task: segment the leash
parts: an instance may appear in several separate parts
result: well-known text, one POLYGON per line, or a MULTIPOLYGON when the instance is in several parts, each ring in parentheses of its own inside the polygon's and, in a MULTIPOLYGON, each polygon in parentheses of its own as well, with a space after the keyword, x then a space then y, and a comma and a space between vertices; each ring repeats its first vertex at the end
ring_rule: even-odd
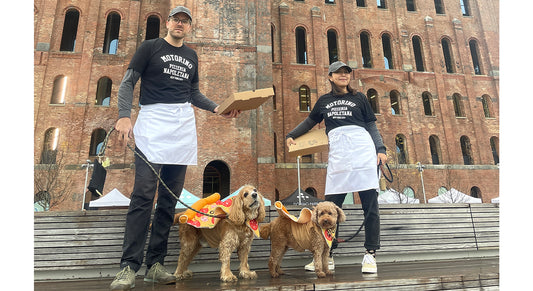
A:
MULTIPOLYGON (((384 170, 383 168, 383 164, 380 159, 380 162, 378 166, 378 178, 380 169, 384 178, 389 182, 393 182, 393 176, 389 166, 386 162, 385 165, 388 171, 390 178, 386 175, 384 170)), ((356 237, 361 231, 366 221, 366 216, 358 229, 353 235, 346 239, 337 239, 337 242, 340 243, 348 242, 349 241, 356 237)))
MULTIPOLYGON (((149 161, 130 145, 126 144, 127 147, 138 157, 145 162, 152 171, 156 176, 160 182, 169 193, 188 209, 189 209, 199 214, 214 218, 218 218, 223 219, 228 216, 224 214, 214 215, 207 213, 202 212, 191 207, 185 203, 168 187, 159 174, 153 167, 149 161)), ((105 138, 102 145, 101 149, 98 154, 99 158, 103 156, 107 147, 108 140, 110 135, 115 130, 114 126, 108 133, 105 138)))

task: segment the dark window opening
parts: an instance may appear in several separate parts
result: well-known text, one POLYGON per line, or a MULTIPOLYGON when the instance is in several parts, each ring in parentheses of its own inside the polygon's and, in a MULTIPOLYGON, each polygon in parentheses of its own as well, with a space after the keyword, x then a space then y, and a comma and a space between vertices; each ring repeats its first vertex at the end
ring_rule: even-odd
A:
POLYGON ((402 135, 397 135, 395 139, 396 148, 396 152, 399 164, 406 164, 407 162, 406 146, 405 141, 405 137, 402 135))
POLYGON ((146 35, 145 40, 159 38, 160 30, 160 21, 159 17, 158 17, 154 15, 148 17, 146 24, 146 35))
POLYGON ((102 148, 105 138, 107 134, 105 130, 100 128, 93 131, 91 135, 91 137, 89 153, 90 156, 95 156, 99 154, 102 148))
POLYGON ((485 118, 489 118, 493 117, 492 110, 492 101, 489 95, 483 95, 481 100, 485 118))
POLYGON ((363 0, 358 0, 356 1, 357 7, 366 7, 366 3, 365 2, 367 1, 363 0))
POLYGON ((442 39, 441 43, 443 52, 444 59, 447 73, 453 73, 455 72, 454 67, 454 63, 452 54, 451 50, 451 46, 449 40, 447 39, 442 39))
POLYGON ((59 128, 50 128, 45 132, 44 137, 43 147, 40 164, 56 164, 57 149, 59 140, 59 128))
POLYGON ((274 54, 274 27, 275 26, 271 25, 271 58, 273 63, 275 61, 274 54))
POLYGON ((407 11, 416 11, 415 2, 415 0, 406 0, 406 3, 407 11))
POLYGON ((494 164, 497 165, 499 164, 499 139, 496 137, 491 137, 490 139, 490 143, 494 164))
POLYGON ((413 49, 415 58, 416 70, 421 72, 425 71, 423 57, 422 43, 420 37, 416 36, 415 35, 412 39, 413 49))
POLYGON ((327 35, 328 46, 329 64, 330 64, 339 60, 338 53, 337 33, 333 30, 328 30, 327 35))
POLYGON ((471 197, 478 198, 482 199, 481 189, 480 191, 479 187, 475 186, 473 187, 472 187, 470 191, 470 195, 471 197))
POLYGON ((389 35, 387 34, 383 34, 382 36, 383 56, 384 54, 385 69, 394 69, 392 53, 391 40, 389 35))
POLYGON ((66 12, 65 16, 62 34, 61 42, 60 47, 60 51, 75 51, 75 46, 78 26, 79 18, 79 12, 75 9, 70 9, 66 12))
POLYGON ((430 149, 432 164, 436 165, 440 164, 441 158, 440 159, 441 156, 440 141, 438 137, 434 135, 431 135, 429 139, 430 149))
POLYGON ((368 33, 363 31, 360 35, 360 41, 361 47, 362 59, 363 67, 366 68, 372 68, 371 49, 370 38, 368 33))
POLYGON ((98 105, 109 106, 110 102, 112 85, 112 80, 107 77, 103 77, 98 80, 97 87, 95 105, 98 105))
POLYGON ((304 28, 300 27, 298 27, 295 32, 296 36, 296 51, 297 63, 300 64, 307 64, 308 62, 307 56, 306 39, 306 32, 304 28))
POLYGON ((434 0, 435 7, 436 13, 437 14, 445 14, 444 10, 444 6, 442 0, 434 0))
POLYGON ((400 94, 398 91, 394 90, 390 92, 390 101, 391 111, 393 115, 399 115, 401 114, 400 99, 400 94))
POLYGON ((377 0, 377 7, 381 9, 385 9, 387 8, 386 4, 386 0, 377 0))
POLYGON ((460 0, 461 9, 463 16, 470 16, 471 14, 469 0, 460 0))
POLYGON ((429 92, 425 92, 422 94, 422 98, 424 110, 424 114, 427 116, 431 116, 433 115, 432 104, 432 97, 430 93, 429 92))
POLYGON ((205 167, 203 177, 203 187, 202 194, 203 198, 207 197, 214 193, 219 193, 222 199, 230 195, 230 174, 228 166, 222 161, 216 160, 211 162, 205 167))
POLYGON ((463 105, 462 97, 460 94, 456 93, 454 93, 452 97, 453 102, 454 112, 456 117, 465 117, 463 105))
POLYGON ((468 137, 466 136, 462 136, 460 139, 461 149, 463 157, 464 165, 473 165, 474 163, 472 155, 472 151, 470 141, 468 137))
POLYGON ((117 52, 121 18, 118 13, 113 12, 108 15, 106 23, 105 35, 103 47, 103 53, 108 54, 116 54, 117 52))
POLYGON ((471 40, 470 39, 469 44, 473 65, 474 71, 476 75, 482 75, 482 71, 479 56, 479 49, 476 41, 475 40, 471 40))
POLYGON ((377 114, 379 113, 379 105, 378 94, 376 90, 374 89, 369 89, 367 92, 367 98, 371 106, 374 113, 377 114))

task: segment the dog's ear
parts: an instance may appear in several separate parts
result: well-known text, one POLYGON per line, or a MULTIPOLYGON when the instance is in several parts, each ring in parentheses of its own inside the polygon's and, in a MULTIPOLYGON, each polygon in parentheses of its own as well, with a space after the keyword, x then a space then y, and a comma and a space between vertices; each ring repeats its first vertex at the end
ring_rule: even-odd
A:
POLYGON ((261 222, 265 219, 266 215, 265 206, 264 202, 263 197, 259 192, 258 195, 258 203, 259 201, 258 217, 255 219, 259 222, 261 222))
POLYGON ((312 213, 311 217, 311 221, 316 224, 318 224, 317 215, 318 217, 317 213, 317 209, 316 205, 315 205, 312 210, 311 215, 312 213))
POLYGON ((335 205, 337 212, 337 223, 343 222, 346 221, 346 216, 343 210, 336 205, 335 205))
POLYGON ((233 203, 229 214, 227 218, 234 222, 235 224, 239 225, 244 224, 245 220, 245 218, 243 206, 244 204, 242 196, 240 192, 233 200, 233 203))

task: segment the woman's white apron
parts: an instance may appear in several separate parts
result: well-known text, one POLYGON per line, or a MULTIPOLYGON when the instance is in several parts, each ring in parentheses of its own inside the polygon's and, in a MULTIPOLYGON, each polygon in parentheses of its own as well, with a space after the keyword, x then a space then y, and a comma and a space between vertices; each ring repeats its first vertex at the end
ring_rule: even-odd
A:
POLYGON ((377 171, 377 156, 374 143, 369 133, 363 128, 359 126, 351 125, 349 126, 343 126, 333 129, 328 133, 329 145, 329 151, 325 194, 336 194, 366 190, 379 188, 379 181, 377 171))
POLYGON ((147 158, 150 162, 160 164, 197 165, 197 138, 194 111, 190 103, 183 103, 181 104, 159 104, 143 105, 140 111, 133 130, 136 145, 147 158))

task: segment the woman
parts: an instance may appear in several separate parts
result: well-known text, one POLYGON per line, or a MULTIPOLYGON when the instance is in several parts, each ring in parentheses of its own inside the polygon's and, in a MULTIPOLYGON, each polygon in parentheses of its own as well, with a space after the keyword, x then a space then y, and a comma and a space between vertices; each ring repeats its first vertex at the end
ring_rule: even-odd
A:
POLYGON ((329 152, 325 193, 327 201, 332 201, 341 208, 347 192, 358 192, 360 197, 365 219, 365 244, 366 252, 363 259, 362 268, 362 273, 377 273, 377 267, 375 257, 375 251, 380 248, 380 230, 379 211, 377 199, 379 184, 377 167, 380 162, 384 164, 387 160, 386 149, 375 123, 376 118, 366 97, 361 93, 354 90, 349 84, 351 77, 351 68, 342 62, 338 61, 330 64, 328 76, 332 88, 331 92, 321 96, 318 100, 308 117, 288 134, 286 138, 287 146, 295 144, 294 138, 299 137, 324 120, 329 142, 329 152))

